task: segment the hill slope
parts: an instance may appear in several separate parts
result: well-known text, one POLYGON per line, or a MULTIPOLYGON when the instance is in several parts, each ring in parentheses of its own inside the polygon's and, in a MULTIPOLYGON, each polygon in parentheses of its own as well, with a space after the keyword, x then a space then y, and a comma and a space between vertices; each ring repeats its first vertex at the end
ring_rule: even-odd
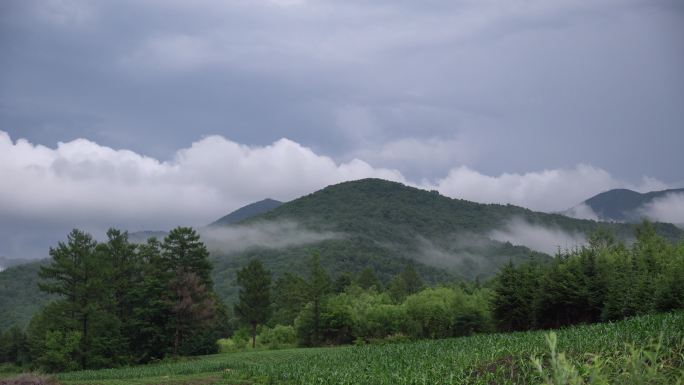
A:
POLYGON ((672 189, 645 193, 641 193, 626 189, 614 189, 596 195, 588 199, 579 205, 566 211, 570 216, 579 207, 583 205, 591 209, 599 220, 608 221, 631 222, 637 222, 641 221, 644 215, 643 209, 655 200, 663 198, 671 194, 684 194, 684 189, 672 189))

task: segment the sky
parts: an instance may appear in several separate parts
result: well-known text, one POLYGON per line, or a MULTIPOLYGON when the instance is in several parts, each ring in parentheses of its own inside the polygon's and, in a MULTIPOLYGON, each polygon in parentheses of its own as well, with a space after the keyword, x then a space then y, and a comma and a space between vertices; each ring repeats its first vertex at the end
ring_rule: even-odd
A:
MULTIPOLYGON (((684 186, 684 43, 684 2, 673 0, 462 0, 388 1, 270 0, 219 1, 139 0, 134 1, 4 0, 0 6, 0 256, 37 258, 75 226, 100 235, 109 225, 137 230, 203 225, 243 205, 267 197, 288 201, 330 184, 365 177, 378 177, 438 191, 447 196, 483 202, 512 203, 542 211, 562 211, 597 193, 619 186, 644 191, 684 186)), ((684 198, 677 197, 652 209, 665 216, 684 212, 684 198)))

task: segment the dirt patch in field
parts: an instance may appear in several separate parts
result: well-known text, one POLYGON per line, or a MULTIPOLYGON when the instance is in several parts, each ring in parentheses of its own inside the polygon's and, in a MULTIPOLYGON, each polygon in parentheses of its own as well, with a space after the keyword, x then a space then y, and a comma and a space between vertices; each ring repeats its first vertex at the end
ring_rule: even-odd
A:
POLYGON ((0 385, 60 385, 60 383, 55 379, 51 377, 43 375, 29 374, 23 374, 7 379, 0 380, 0 385))

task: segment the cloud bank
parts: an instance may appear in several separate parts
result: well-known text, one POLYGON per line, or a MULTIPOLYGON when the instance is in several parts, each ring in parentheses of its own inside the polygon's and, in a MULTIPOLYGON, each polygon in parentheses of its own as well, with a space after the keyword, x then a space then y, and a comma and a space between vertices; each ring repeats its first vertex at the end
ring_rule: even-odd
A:
POLYGON ((684 193, 671 193, 659 198, 655 199, 641 207, 641 208, 636 211, 641 215, 656 221, 673 223, 684 229, 684 193))
MULTIPOLYGON (((509 203, 543 211, 560 211, 602 191, 625 185, 602 169, 587 165, 519 174, 486 175, 464 166, 455 167, 444 177, 433 182, 408 180, 400 171, 375 166, 355 158, 343 163, 291 140, 281 139, 267 146, 247 146, 220 136, 205 137, 177 151, 170 160, 161 160, 124 149, 114 149, 83 138, 61 143, 52 149, 20 138, 14 142, 6 132, 0 131, 0 175, 5 183, 0 184, 0 253, 13 257, 20 256, 37 239, 45 239, 52 244, 74 226, 100 234, 111 225, 133 231, 167 229, 179 225, 203 226, 230 211, 266 197, 287 201, 339 182, 372 177, 395 181, 426 189, 436 189, 444 195, 484 203, 509 203)), ((674 197, 647 208, 664 219, 672 210, 665 209, 665 205, 680 202, 680 198, 674 197)), ((661 187, 662 182, 645 177, 641 189, 661 187)), ((388 146, 402 152, 411 150, 409 141, 388 146)), ((260 232, 245 231, 237 236, 246 239, 258 239, 260 232)), ((43 256, 48 247, 40 245, 43 256)))

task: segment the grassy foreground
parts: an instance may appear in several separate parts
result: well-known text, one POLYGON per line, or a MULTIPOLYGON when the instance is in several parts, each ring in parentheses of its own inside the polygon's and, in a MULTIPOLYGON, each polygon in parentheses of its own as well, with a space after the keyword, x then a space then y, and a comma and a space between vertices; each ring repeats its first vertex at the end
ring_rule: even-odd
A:
POLYGON ((276 350, 213 355, 176 362, 126 368, 60 373, 56 377, 63 384, 302 384, 611 384, 684 384, 684 313, 678 313, 638 317, 620 322, 575 327, 559 330, 554 333, 542 332, 479 335, 471 337, 380 345, 352 346, 328 348, 276 350))

